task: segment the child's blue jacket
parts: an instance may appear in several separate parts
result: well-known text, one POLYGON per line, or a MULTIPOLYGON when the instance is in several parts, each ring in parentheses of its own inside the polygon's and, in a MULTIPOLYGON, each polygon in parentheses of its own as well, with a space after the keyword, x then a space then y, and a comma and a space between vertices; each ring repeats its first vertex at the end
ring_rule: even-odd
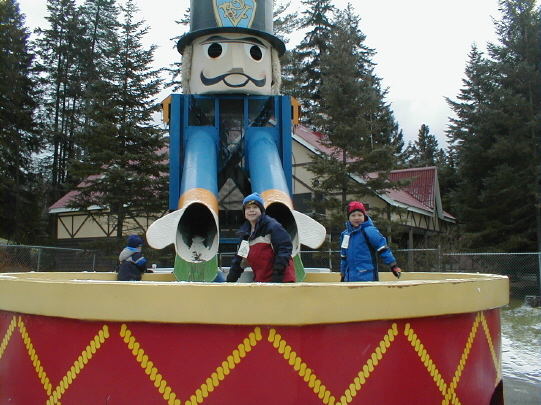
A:
POLYGON ((385 264, 391 267, 396 265, 396 260, 387 244, 386 238, 382 236, 380 232, 374 225, 370 217, 366 216, 366 220, 354 229, 350 221, 346 221, 346 229, 341 233, 340 246, 343 244, 344 236, 349 235, 349 243, 347 248, 341 248, 341 263, 340 270, 343 277, 343 281, 379 281, 378 272, 377 257, 376 253, 381 257, 385 264), (369 243, 373 250, 370 250, 369 243))

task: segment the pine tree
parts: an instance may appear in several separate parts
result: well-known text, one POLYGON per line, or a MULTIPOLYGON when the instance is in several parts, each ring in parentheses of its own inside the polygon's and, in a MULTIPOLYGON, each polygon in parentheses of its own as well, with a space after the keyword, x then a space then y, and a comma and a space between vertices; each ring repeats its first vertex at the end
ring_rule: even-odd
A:
MULTIPOLYGON (((182 60, 180 55, 178 55, 179 58, 177 62, 172 63, 169 67, 162 69, 169 74, 170 80, 165 83, 165 88, 171 88, 172 92, 176 92, 180 90, 182 86, 182 60)), ((178 25, 183 26, 182 31, 186 31, 190 25, 190 8, 186 9, 186 10, 182 19, 176 22, 178 25)), ((172 48, 174 48, 176 53, 176 45, 183 34, 171 38, 172 44, 172 48)))
POLYGON ((46 29, 37 29, 36 51, 38 58, 36 65, 41 74, 41 82, 42 100, 40 112, 40 117, 44 126, 44 135, 47 140, 48 148, 45 162, 48 169, 52 190, 49 200, 51 204, 71 189, 68 179, 68 169, 70 160, 75 159, 79 154, 76 138, 84 122, 83 113, 84 106, 83 97, 84 89, 83 76, 86 47, 84 45, 86 28, 81 13, 74 0, 48 0, 47 8, 49 13, 46 19, 50 26, 46 29))
MULTIPOLYGON (((444 152, 445 156, 442 163, 438 165, 438 178, 441 198, 442 200, 442 206, 445 211, 455 215, 453 200, 454 191, 457 190, 457 184, 459 180, 457 173, 456 162, 457 161, 455 151, 448 149, 444 152)), ((457 227, 455 231, 459 231, 457 227)))
POLYGON ((452 148, 456 151, 458 184, 453 199, 460 220, 464 223, 465 239, 472 249, 507 251, 537 251, 541 240, 540 211, 540 178, 541 96, 539 92, 541 81, 539 63, 541 59, 539 11, 534 0, 500 0, 501 19, 495 23, 499 44, 488 44, 488 58, 484 58, 474 47, 466 72, 465 88, 461 90, 458 102, 449 102, 458 117, 452 121, 449 132, 452 148))
POLYGON ((32 70, 34 57, 29 42, 29 34, 24 17, 20 12, 18 3, 13 0, 0 1, 0 169, 0 236, 21 243, 30 243, 35 242, 44 235, 35 227, 40 223, 43 210, 39 199, 40 195, 34 187, 33 155, 41 149, 40 133, 34 117, 37 95, 32 70))
POLYGON ((84 144, 85 154, 80 162, 74 164, 79 176, 89 176, 84 184, 78 188, 79 194, 70 205, 75 208, 86 209, 93 205, 108 207, 111 215, 110 220, 118 238, 128 231, 143 232, 145 224, 139 223, 138 229, 130 230, 125 227, 126 219, 133 219, 137 224, 140 219, 159 214, 167 209, 167 200, 168 178, 163 174, 167 172, 167 167, 164 162, 167 158, 164 152, 165 141, 161 132, 153 121, 152 114, 159 110, 155 98, 161 88, 160 70, 152 70, 151 66, 155 49, 154 45, 148 49, 144 49, 141 42, 148 30, 143 21, 134 21, 137 9, 133 1, 128 0, 125 6, 121 7, 123 17, 118 36, 117 47, 108 67, 113 74, 110 84, 115 91, 107 93, 108 99, 93 100, 91 115, 92 120, 84 144))
POLYGON ((297 82, 294 69, 295 65, 293 59, 293 49, 288 49, 289 38, 290 34, 299 28, 300 22, 298 15, 298 12, 288 13, 291 1, 281 2, 274 0, 273 16, 274 34, 286 44, 286 53, 280 58, 281 68, 281 93, 291 95, 296 92, 297 82))
POLYGON ((328 137, 323 144, 333 151, 325 157, 315 157, 310 169, 318 180, 315 185, 317 191, 327 196, 324 206, 331 213, 330 222, 343 221, 343 211, 348 195, 355 195, 360 199, 394 186, 388 180, 388 174, 396 163, 395 152, 403 146, 403 141, 389 106, 384 101, 385 91, 381 89, 380 80, 374 73, 374 65, 371 60, 375 52, 364 44, 365 37, 359 28, 359 19, 353 12, 352 7, 337 13, 327 51, 321 58, 321 100, 314 116, 314 125, 328 137), (353 176, 362 181, 352 181, 353 176))
POLYGON ((509 219, 502 221, 502 228, 506 228, 513 235, 503 243, 506 249, 531 250, 541 250, 541 207, 540 203, 541 171, 541 155, 540 151, 541 125, 541 72, 540 68, 541 52, 541 9, 535 0, 511 0, 500 2, 501 20, 496 25, 496 31, 500 39, 500 45, 490 46, 489 52, 497 67, 497 79, 500 85, 497 99, 501 104, 499 110, 504 112, 502 119, 506 120, 504 134, 497 137, 494 149, 506 163, 498 165, 493 181, 487 182, 487 191, 491 194, 498 196, 502 193, 502 182, 506 180, 506 193, 509 197, 509 207, 513 212, 509 219))
POLYGON ((82 8, 82 13, 86 28, 84 45, 82 72, 83 81, 85 121, 84 127, 80 133, 85 137, 86 126, 91 125, 91 115, 94 101, 101 100, 115 90, 108 84, 112 82, 113 73, 109 69, 109 60, 115 57, 114 53, 117 48, 117 31, 119 27, 118 18, 118 11, 114 0, 86 0, 82 8))
POLYGON ((321 98, 320 89, 321 81, 321 57, 326 53, 333 27, 331 20, 335 8, 330 0, 304 0, 300 2, 306 7, 302 13, 300 29, 310 29, 301 42, 292 52, 290 61, 286 61, 284 70, 286 74, 284 93, 288 93, 297 99, 303 107, 303 121, 308 124, 311 122, 313 113, 318 106, 321 98), (295 79, 295 86, 288 85, 288 79, 295 79))
POLYGON ((492 120, 487 119, 490 115, 490 95, 494 87, 493 76, 489 62, 474 44, 471 50, 465 71, 466 77, 463 81, 464 86, 457 97, 458 101, 446 99, 457 118, 451 118, 448 131, 449 153, 455 158, 456 180, 450 197, 452 206, 452 212, 456 213, 466 232, 473 234, 478 229, 483 229, 484 218, 476 214, 484 209, 479 197, 479 192, 483 186, 483 176, 479 174, 488 172, 493 163, 489 163, 489 159, 486 153, 493 141, 493 136, 495 129, 491 127, 492 120))
POLYGON ((113 47, 116 37, 116 32, 118 28, 118 11, 114 0, 86 0, 82 9, 86 27, 86 36, 88 47, 88 62, 95 68, 89 69, 91 78, 85 78, 90 83, 94 78, 92 74, 96 75, 101 70, 100 65, 109 58, 114 56, 112 53, 113 47))
POLYGON ((424 167, 435 166, 440 167, 444 165, 446 161, 445 153, 443 149, 439 148, 437 138, 432 133, 431 135, 429 126, 423 124, 419 130, 417 140, 412 144, 410 143, 408 147, 410 158, 408 162, 410 167, 424 167))
POLYGON ((289 41, 289 35, 299 27, 299 23, 298 12, 288 13, 291 6, 291 1, 275 0, 273 2, 273 27, 274 35, 281 39, 286 45, 289 41))

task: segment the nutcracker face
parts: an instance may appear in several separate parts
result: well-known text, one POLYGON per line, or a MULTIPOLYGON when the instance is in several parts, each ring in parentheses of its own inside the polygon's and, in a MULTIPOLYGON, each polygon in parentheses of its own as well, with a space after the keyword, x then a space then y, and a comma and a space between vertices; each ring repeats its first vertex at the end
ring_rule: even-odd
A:
POLYGON ((258 95, 266 95, 271 94, 272 76, 272 55, 270 43, 261 38, 252 35, 224 33, 199 37, 193 43, 192 61, 190 79, 190 93, 195 94, 218 93, 234 93, 258 95))

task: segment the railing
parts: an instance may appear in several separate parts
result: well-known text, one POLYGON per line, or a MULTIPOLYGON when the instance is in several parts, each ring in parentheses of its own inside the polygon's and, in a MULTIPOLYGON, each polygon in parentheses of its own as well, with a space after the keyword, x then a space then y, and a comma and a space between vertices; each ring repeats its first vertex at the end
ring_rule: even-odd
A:
POLYGON ((9 272, 16 272, 37 271, 44 272, 93 271, 110 271, 114 268, 115 260, 107 259, 102 252, 90 250, 38 246, 16 245, 0 245, 0 272, 4 273, 9 272))
MULTIPOLYGON (((511 295, 516 297, 533 296, 540 296, 540 270, 541 252, 525 253, 450 253, 444 252, 440 249, 400 249, 393 252, 400 267, 407 272, 457 272, 484 273, 505 275, 509 277, 511 286, 511 295)), ((42 246, 0 245, 0 272, 51 271, 114 271, 117 259, 108 257, 102 252, 90 250, 46 247, 42 246)), ((323 251, 301 251, 301 257, 305 268, 325 268, 335 271, 340 271, 340 251, 323 251)), ((228 268, 235 253, 219 253, 219 266, 228 268)), ((380 262, 380 271, 389 271, 388 267, 380 262)), ((173 267, 173 262, 162 264, 163 267, 173 267)))

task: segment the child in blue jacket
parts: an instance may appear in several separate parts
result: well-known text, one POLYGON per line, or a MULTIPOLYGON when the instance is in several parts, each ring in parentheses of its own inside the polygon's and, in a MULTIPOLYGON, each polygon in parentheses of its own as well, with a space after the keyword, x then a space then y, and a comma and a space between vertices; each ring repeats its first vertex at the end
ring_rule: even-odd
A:
POLYGON ((367 216, 365 207, 361 202, 353 201, 347 205, 348 220, 346 223, 346 229, 341 234, 341 265, 340 269, 341 273, 341 281, 379 281, 376 252, 380 256, 385 263, 390 266, 391 270, 396 277, 400 279, 401 270, 397 265, 396 260, 387 244, 386 240, 374 225, 371 219, 367 216))
POLYGON ((290 235, 278 221, 266 215, 263 200, 257 192, 246 197, 243 202, 243 210, 246 221, 238 231, 240 247, 232 262, 226 282, 236 282, 244 270, 243 265, 247 264, 252 268, 255 282, 267 282, 280 283, 295 282, 295 271, 291 255, 293 247, 290 235))
POLYGON ((147 262, 142 253, 143 240, 138 235, 130 235, 128 238, 127 245, 121 252, 119 256, 120 265, 119 266, 117 278, 118 281, 140 281, 143 273, 153 271, 147 269, 146 262, 147 262))

